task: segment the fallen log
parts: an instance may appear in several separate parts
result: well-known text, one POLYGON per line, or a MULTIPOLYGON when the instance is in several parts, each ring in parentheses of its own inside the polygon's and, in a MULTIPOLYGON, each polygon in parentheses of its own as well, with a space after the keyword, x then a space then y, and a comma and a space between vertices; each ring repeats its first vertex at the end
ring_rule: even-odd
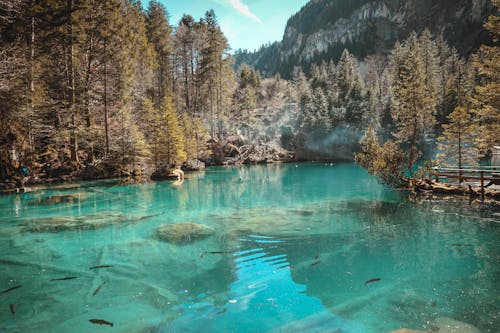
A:
POLYGON ((454 195, 476 197, 481 197, 484 190, 484 196, 496 200, 500 200, 500 191, 493 189, 484 189, 482 192, 481 187, 475 187, 468 185, 467 187, 459 185, 453 185, 442 183, 434 182, 428 179, 411 179, 408 184, 409 188, 414 192, 430 192, 438 194, 450 195, 454 195))

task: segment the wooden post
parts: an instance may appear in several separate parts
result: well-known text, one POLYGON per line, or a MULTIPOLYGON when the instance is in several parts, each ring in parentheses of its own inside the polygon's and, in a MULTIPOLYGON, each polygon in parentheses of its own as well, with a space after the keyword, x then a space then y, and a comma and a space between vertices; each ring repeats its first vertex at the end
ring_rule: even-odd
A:
POLYGON ((485 197, 484 182, 484 171, 481 171, 480 174, 481 190, 481 198, 483 202, 485 197))

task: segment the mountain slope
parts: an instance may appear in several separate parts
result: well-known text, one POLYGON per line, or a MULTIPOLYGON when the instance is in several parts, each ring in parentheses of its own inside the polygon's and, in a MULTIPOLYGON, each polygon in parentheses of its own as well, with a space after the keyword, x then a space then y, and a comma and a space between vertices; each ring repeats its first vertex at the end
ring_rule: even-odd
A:
POLYGON ((412 30, 419 32, 427 28, 436 35, 442 34, 449 44, 455 47, 463 54, 468 54, 476 48, 484 38, 482 24, 491 11, 490 0, 318 0, 312 0, 288 20, 283 39, 254 53, 241 52, 235 55, 236 65, 246 63, 253 66, 267 77, 278 72, 284 77, 289 77, 295 66, 301 66, 307 69, 311 63, 332 59, 337 61, 345 47, 359 58, 378 52, 385 53, 392 48, 396 41, 405 39, 412 30))

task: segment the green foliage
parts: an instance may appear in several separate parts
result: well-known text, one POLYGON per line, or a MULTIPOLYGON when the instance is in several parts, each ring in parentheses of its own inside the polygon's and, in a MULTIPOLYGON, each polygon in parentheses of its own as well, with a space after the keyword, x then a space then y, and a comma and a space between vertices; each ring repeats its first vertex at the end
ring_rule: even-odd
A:
POLYGON ((197 117, 192 118, 185 113, 181 118, 184 135, 185 151, 189 158, 200 160, 208 160, 212 152, 209 147, 210 136, 203 125, 201 118, 197 117))
POLYGON ((155 74, 154 93, 156 104, 159 105, 166 93, 172 89, 173 82, 170 58, 173 51, 172 46, 172 28, 168 21, 168 14, 164 6, 159 1, 149 1, 148 8, 146 14, 147 34, 148 40, 154 47, 155 51, 155 59, 157 67, 155 70, 155 74))
POLYGON ((166 95, 161 108, 162 115, 161 116, 161 135, 164 136, 164 142, 161 142, 162 147, 158 148, 162 151, 162 156, 164 156, 164 160, 168 165, 181 166, 186 161, 187 157, 182 129, 179 122, 179 117, 177 112, 175 109, 170 95, 166 95))
POLYGON ((390 140, 386 141, 384 145, 380 144, 375 131, 372 127, 369 127, 360 142, 361 146, 361 152, 356 155, 356 162, 360 165, 366 168, 368 172, 380 178, 385 183, 392 186, 401 186, 406 184, 408 180, 405 174, 408 161, 408 156, 400 148, 400 144, 396 141, 390 140))
POLYGON ((436 121, 434 116, 436 105, 436 101, 432 99, 433 90, 432 85, 426 85, 426 76, 422 53, 416 33, 412 33, 403 45, 396 45, 391 61, 393 82, 392 87, 393 94, 392 117, 398 130, 394 134, 397 139, 402 143, 408 145, 409 153, 409 168, 410 176, 413 172, 413 165, 420 156, 418 145, 424 137, 433 127, 436 121))
MULTIPOLYGON (((473 57, 473 65, 477 72, 478 76, 477 84, 474 88, 474 92, 472 98, 472 111, 477 119, 481 135, 479 144, 481 149, 486 152, 493 146, 500 145, 500 77, 500 47, 498 46, 500 41, 500 17, 497 15, 491 15, 485 24, 485 28, 489 32, 492 42, 490 45, 482 45, 477 53, 473 57)), ((497 14, 500 7, 500 1, 494 0, 493 2, 497 14)))

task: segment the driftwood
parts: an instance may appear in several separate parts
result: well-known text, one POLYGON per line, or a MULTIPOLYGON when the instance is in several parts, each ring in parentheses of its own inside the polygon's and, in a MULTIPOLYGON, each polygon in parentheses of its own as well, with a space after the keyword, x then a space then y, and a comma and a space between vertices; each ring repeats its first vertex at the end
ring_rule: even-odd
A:
MULTIPOLYGON (((480 197, 483 195, 482 191, 480 187, 472 187, 471 185, 465 186, 460 186, 441 183, 433 182, 429 180, 415 179, 411 179, 409 182, 409 187, 412 191, 417 192, 430 192, 438 194, 454 195, 476 197, 480 197)), ((484 196, 496 200, 500 200, 500 191, 492 189, 484 189, 484 196)))

